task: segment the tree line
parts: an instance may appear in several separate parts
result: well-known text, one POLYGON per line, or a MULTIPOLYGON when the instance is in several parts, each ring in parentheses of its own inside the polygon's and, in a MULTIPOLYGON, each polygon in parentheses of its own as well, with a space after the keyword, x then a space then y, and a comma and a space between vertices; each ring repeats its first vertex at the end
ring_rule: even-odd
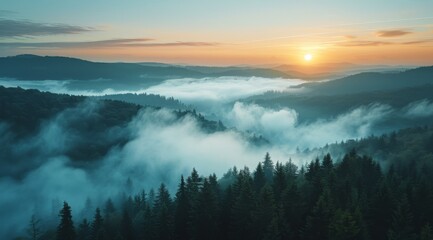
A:
POLYGON ((129 196, 118 203, 108 199, 103 206, 96 208, 91 219, 74 219, 72 207, 65 201, 59 215, 58 228, 41 231, 38 219, 32 216, 29 225, 28 239, 93 240, 190 239, 255 239, 259 240, 284 239, 320 240, 335 239, 372 239, 409 240, 414 239, 429 240, 433 239, 433 184, 430 180, 433 174, 432 168, 410 173, 392 165, 384 172, 379 165, 369 157, 361 156, 352 150, 336 163, 328 153, 321 159, 317 158, 304 166, 298 167, 290 161, 285 163, 272 161, 268 153, 252 172, 246 167, 242 169, 232 168, 218 180, 215 174, 206 177, 200 176, 195 169, 185 178, 181 175, 176 193, 172 197, 164 183, 156 190, 145 191, 129 196))

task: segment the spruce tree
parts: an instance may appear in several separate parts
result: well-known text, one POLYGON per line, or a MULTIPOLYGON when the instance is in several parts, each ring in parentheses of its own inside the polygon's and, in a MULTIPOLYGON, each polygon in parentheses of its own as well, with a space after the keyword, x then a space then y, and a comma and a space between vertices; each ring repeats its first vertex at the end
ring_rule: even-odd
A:
POLYGON ((266 182, 266 178, 264 173, 264 169, 263 168, 262 163, 259 163, 256 168, 255 172, 254 173, 254 179, 253 177, 254 185, 254 189, 257 194, 260 193, 261 190, 264 186, 266 182))
POLYGON ((267 152, 264 159, 263 164, 263 169, 264 173, 267 183, 271 184, 273 179, 274 166, 269 153, 267 152))
POLYGON ((154 209, 155 233, 155 238, 162 240, 167 240, 172 239, 173 216, 172 213, 172 203, 169 192, 164 184, 161 184, 159 190, 158 188, 158 193, 155 200, 154 209))
POLYGON ((60 240, 74 240, 76 237, 76 235, 72 219, 71 207, 69 206, 67 202, 64 202, 63 207, 60 211, 59 215, 60 217, 60 222, 57 228, 57 239, 60 240))
POLYGON ((77 239, 82 240, 89 240, 91 236, 91 228, 90 224, 87 219, 83 219, 83 221, 79 224, 77 232, 77 239))
POLYGON ((121 233, 124 240, 133 240, 134 238, 134 232, 131 218, 126 208, 124 208, 121 223, 121 233))
POLYGON ((35 216, 37 215, 33 214, 30 219, 29 225, 27 229, 27 234, 28 232, 29 239, 34 240, 36 240, 40 239, 41 233, 40 226, 40 220, 35 216))
POLYGON ((174 228, 175 234, 175 238, 179 240, 184 240, 189 239, 188 236, 188 225, 190 209, 190 204, 187 193, 185 181, 183 176, 181 176, 181 179, 178 190, 177 189, 175 204, 176 202, 175 219, 175 224, 174 228))
POLYGON ((103 224, 103 219, 101 215, 100 210, 101 209, 97 208, 94 217, 94 219, 91 225, 91 240, 102 240, 104 239, 103 224))

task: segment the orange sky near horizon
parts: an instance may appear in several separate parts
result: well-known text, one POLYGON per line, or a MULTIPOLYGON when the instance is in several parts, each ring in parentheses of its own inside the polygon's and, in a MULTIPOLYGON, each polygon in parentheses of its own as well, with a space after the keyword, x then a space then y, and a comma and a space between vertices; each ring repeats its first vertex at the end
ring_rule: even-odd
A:
POLYGON ((223 0, 206 2, 194 0, 177 1, 173 0, 151 2, 140 0, 131 0, 126 3, 113 0, 97 1, 90 1, 79 0, 62 3, 50 0, 30 1, 10 1, 0 9, 0 57, 27 53, 45 55, 68 56, 97 61, 118 62, 159 62, 198 65, 274 65, 278 64, 299 65, 312 67, 326 63, 348 63, 368 65, 433 65, 433 2, 429 0, 408 1, 404 0, 382 1, 369 0, 359 1, 331 0, 326 2, 283 0, 251 0, 247 2, 223 0), (304 56, 308 53, 313 55, 312 61, 305 61, 304 56))
POLYGON ((340 46, 327 43, 304 44, 302 42, 297 44, 284 44, 284 43, 272 45, 254 44, 220 44, 213 46, 191 47, 186 46, 176 47, 127 47, 93 48, 37 49, 29 51, 36 54, 47 55, 55 55, 77 57, 97 61, 120 61, 133 62, 150 61, 182 64, 203 65, 261 65, 274 64, 303 65, 312 66, 327 63, 347 63, 371 65, 381 64, 382 65, 433 65, 433 46, 431 42, 415 44, 381 44, 369 46, 340 46), (305 61, 304 55, 309 53, 313 55, 312 61, 305 61))

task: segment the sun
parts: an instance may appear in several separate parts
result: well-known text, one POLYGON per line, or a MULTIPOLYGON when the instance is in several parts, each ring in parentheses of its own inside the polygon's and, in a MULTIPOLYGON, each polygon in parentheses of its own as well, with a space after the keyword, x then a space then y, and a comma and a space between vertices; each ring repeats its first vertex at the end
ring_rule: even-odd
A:
POLYGON ((304 60, 307 61, 311 61, 313 57, 312 54, 308 53, 304 55, 304 60))

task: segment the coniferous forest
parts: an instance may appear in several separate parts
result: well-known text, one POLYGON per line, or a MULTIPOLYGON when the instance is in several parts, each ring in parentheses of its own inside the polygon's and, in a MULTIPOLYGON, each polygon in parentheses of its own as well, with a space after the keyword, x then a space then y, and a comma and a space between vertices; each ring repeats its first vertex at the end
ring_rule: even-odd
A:
POLYGON ((100 1, 0 0, 0 240, 433 240, 433 0, 353 1, 338 0, 318 1, 253 1, 141 0, 129 1, 107 0, 100 1))
POLYGON ((105 239, 244 239, 409 239, 429 240, 433 238, 432 224, 433 220, 433 167, 426 165, 418 166, 416 160, 412 161, 411 171, 392 165, 385 171, 369 156, 360 156, 354 149, 343 157, 340 162, 335 162, 329 154, 320 159, 316 159, 299 168, 290 161, 285 163, 274 162, 269 154, 253 170, 232 168, 225 175, 218 179, 215 175, 201 176, 194 168, 189 176, 180 176, 177 192, 171 194, 163 183, 158 188, 129 195, 124 195, 118 199, 106 199, 105 204, 86 211, 91 218, 80 219, 74 215, 77 211, 65 201, 59 213, 58 225, 47 230, 40 230, 44 219, 37 219, 33 215, 29 222, 28 233, 31 239, 78 239, 82 240, 105 239))

